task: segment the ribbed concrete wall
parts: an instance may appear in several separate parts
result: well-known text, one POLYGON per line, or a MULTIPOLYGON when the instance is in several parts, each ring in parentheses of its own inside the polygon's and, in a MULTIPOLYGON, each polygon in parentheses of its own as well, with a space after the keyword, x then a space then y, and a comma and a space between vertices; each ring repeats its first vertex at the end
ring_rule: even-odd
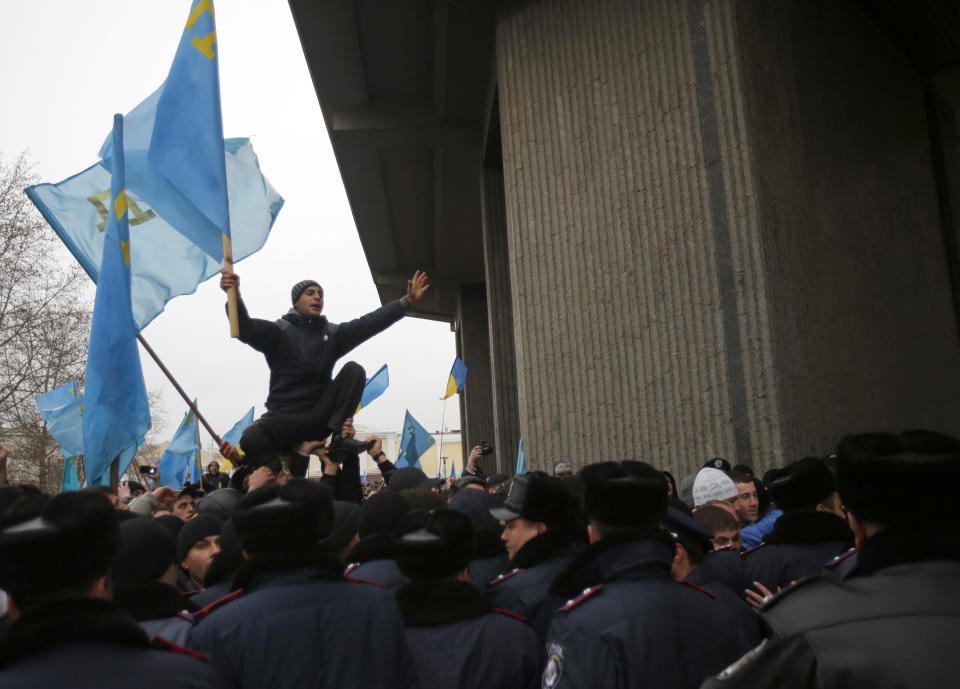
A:
POLYGON ((706 16, 699 3, 569 0, 539 3, 500 21, 496 38, 521 425, 530 463, 544 468, 553 456, 572 456, 577 462, 633 457, 686 473, 717 453, 733 460, 776 451, 775 399, 763 351, 768 345, 760 314, 765 314, 763 285, 751 282, 757 247, 750 237, 754 198, 743 141, 734 62, 729 56, 728 23, 706 16))
POLYGON ((736 13, 747 117, 758 192, 764 276, 773 313, 772 348, 780 394, 784 446, 793 458, 830 447, 842 434, 864 430, 924 427, 960 433, 956 392, 960 384, 960 351, 941 226, 923 79, 852 0, 795 0, 772 3, 755 0, 738 3, 736 13))
MULTIPOLYGON (((490 359, 489 332, 485 287, 481 284, 461 285, 457 331, 459 355, 468 366, 467 380, 464 386, 464 394, 460 395, 462 439, 465 458, 473 446, 484 440, 492 444, 495 437, 490 359)), ((488 472, 493 470, 491 458, 485 458, 484 469, 488 472)))
POLYGON ((520 437, 517 395, 517 381, 509 261, 503 181, 503 171, 484 169, 482 175, 482 201, 485 271, 489 333, 493 414, 495 438, 489 441, 495 444, 496 454, 506 469, 516 468, 511 463, 516 454, 520 437))

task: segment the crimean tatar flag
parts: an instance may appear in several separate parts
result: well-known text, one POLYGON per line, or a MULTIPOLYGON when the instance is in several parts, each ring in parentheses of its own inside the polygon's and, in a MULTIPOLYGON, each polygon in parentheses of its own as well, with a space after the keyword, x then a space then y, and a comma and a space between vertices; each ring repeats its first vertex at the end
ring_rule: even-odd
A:
MULTIPOLYGON (((115 156, 111 173, 111 193, 102 260, 92 319, 87 362, 82 430, 86 477, 98 478, 106 474, 112 461, 131 449, 135 450, 139 440, 152 425, 136 339, 137 332, 131 305, 129 234, 127 219, 127 202, 124 186, 124 156, 115 156)), ((113 142, 118 151, 123 149, 123 117, 117 114, 114 119, 113 142)))
POLYGON ((428 449, 434 445, 436 441, 432 436, 410 413, 406 411, 400 446, 400 450, 397 465, 398 469, 408 466, 420 467, 420 459, 428 449))
POLYGON ((449 375, 446 391, 443 399, 447 399, 453 395, 461 392, 465 382, 467 372, 467 368, 463 361, 458 357, 456 357, 449 375))

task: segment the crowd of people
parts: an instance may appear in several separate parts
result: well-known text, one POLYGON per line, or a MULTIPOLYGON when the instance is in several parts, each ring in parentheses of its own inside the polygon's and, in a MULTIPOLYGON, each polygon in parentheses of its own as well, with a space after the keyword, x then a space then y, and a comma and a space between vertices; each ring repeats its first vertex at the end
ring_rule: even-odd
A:
MULTIPOLYGON (((129 497, 100 486, 49 496, 28 485, 0 485, 0 688, 71 687, 405 688, 440 689, 707 687, 939 688, 957 685, 950 660, 960 655, 960 440, 931 431, 850 435, 825 457, 803 457, 758 476, 750 465, 713 458, 681 481, 639 458, 579 457, 549 463, 552 471, 486 475, 482 447, 473 448, 460 479, 431 478, 415 467, 396 468, 378 439, 357 440, 351 418, 362 394, 364 371, 351 361, 331 380, 333 364, 346 352, 400 319, 428 288, 426 274, 417 272, 401 299, 349 323, 331 324, 322 316, 323 290, 314 280, 293 285, 290 312, 274 322, 251 318, 240 299, 240 340, 262 352, 271 371, 267 413, 245 431, 238 447, 222 442, 220 453, 238 467, 227 480, 216 466, 183 490, 130 483, 129 497), (364 452, 377 462, 383 480, 376 487, 363 485, 359 463, 364 452), (323 477, 305 478, 311 455, 322 461, 323 477)), ((235 290, 240 278, 225 270, 220 286, 235 290)), ((5 453, 0 445, 0 484, 5 453)))
POLYGON ((133 487, 128 503, 103 486, 52 496, 22 484, 0 487, 0 586, 8 596, 0 627, 0 687, 116 686, 263 687, 884 687, 956 685, 947 661, 960 642, 960 538, 955 516, 960 480, 960 441, 934 432, 850 435, 827 457, 805 457, 757 477, 748 465, 732 466, 717 457, 683 481, 642 461, 555 463, 552 472, 484 475, 480 448, 475 448, 462 478, 453 481, 428 477, 416 467, 395 468, 377 441, 363 445, 383 470, 383 489, 366 495, 356 465, 360 455, 342 448, 334 458, 326 444, 310 447, 332 469, 316 480, 297 477, 288 468, 299 460, 282 455, 279 467, 241 465, 228 486, 210 490, 133 487))

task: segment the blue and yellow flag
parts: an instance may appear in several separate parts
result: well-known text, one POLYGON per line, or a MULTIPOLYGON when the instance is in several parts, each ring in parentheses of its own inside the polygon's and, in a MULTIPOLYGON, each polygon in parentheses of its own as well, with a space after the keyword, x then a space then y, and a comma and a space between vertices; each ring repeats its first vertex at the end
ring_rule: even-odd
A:
MULTIPOLYGON (((222 235, 230 236, 230 221, 224 153, 218 69, 218 49, 213 2, 209 0, 193 0, 190 12, 168 75, 163 85, 127 115, 127 139, 124 151, 129 174, 127 184, 132 191, 189 240, 218 262, 223 260, 222 235)), ((117 149, 107 141, 101 149, 100 156, 109 165, 117 149)))
POLYGON ((401 447, 397 463, 397 467, 415 466, 420 468, 420 459, 429 448, 433 446, 436 442, 432 436, 410 413, 406 411, 401 441, 401 447))
MULTIPOLYGON (((219 273, 223 266, 175 229, 170 220, 128 188, 127 195, 131 236, 132 299, 134 319, 141 330, 163 311, 166 302, 177 296, 194 292, 200 283, 219 273)), ((110 171, 102 161, 73 176, 56 184, 45 183, 27 187, 27 195, 94 282, 99 276, 110 191, 110 171)), ((223 141, 230 205, 233 260, 238 262, 262 248, 284 201, 261 172, 258 158, 248 138, 236 138, 223 141)))
POLYGON ((463 386, 465 382, 467 372, 467 368, 463 361, 458 357, 456 357, 449 375, 444 400, 455 394, 462 392, 463 386))
MULTIPOLYGON (((89 341, 82 427, 83 451, 87 477, 99 477, 107 473, 112 461, 131 448, 135 451, 138 441, 152 425, 136 339, 137 331, 131 308, 129 236, 127 218, 127 202, 124 187, 124 156, 115 156, 111 176, 111 192, 101 268, 96 294, 89 341)), ((122 151, 123 133, 123 117, 117 114, 114 119, 113 143, 116 148, 122 151)))
POLYGON ((48 433, 61 448, 66 457, 83 454, 83 437, 82 424, 83 396, 78 394, 75 380, 41 395, 36 398, 36 403, 38 410, 45 421, 48 433))
POLYGON ((191 483, 199 480, 201 474, 196 473, 199 465, 199 449, 197 440, 196 417, 192 411, 188 409, 181 423, 164 452, 158 465, 161 485, 179 489, 184 485, 186 470, 192 463, 191 476, 191 483))
POLYGON ((360 403, 357 408, 356 412, 367 406, 378 397, 382 395, 389 385, 389 377, 387 364, 384 364, 371 378, 366 380, 360 403))

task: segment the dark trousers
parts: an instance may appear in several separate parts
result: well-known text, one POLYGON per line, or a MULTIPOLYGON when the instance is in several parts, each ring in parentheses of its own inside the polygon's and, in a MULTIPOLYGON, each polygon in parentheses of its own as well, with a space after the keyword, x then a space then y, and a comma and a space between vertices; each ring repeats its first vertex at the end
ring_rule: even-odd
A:
POLYGON ((339 433, 345 420, 353 416, 360 402, 366 380, 364 368, 355 362, 348 362, 341 370, 314 405, 308 411, 293 413, 268 413, 262 416, 245 430, 240 441, 240 446, 244 453, 244 464, 259 466, 271 463, 279 454, 287 454, 298 444, 304 441, 322 439, 334 432, 339 433))

